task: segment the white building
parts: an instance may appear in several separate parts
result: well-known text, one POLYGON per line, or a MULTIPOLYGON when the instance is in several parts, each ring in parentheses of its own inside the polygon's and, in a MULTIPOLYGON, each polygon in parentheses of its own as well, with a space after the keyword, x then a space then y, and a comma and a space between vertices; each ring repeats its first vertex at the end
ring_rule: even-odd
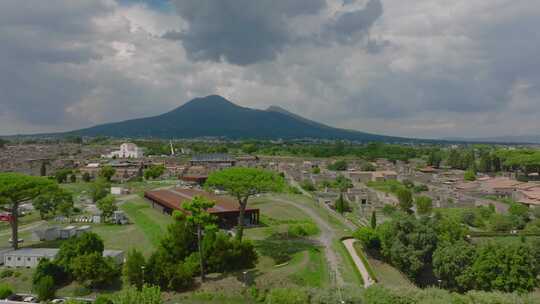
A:
POLYGON ((143 149, 139 147, 132 143, 124 143, 120 146, 120 150, 111 152, 111 153, 105 156, 105 157, 110 158, 141 158, 144 156, 143 149))
MULTIPOLYGON (((53 260, 55 259, 60 249, 42 248, 22 248, 24 249, 12 250, 5 252, 0 249, 0 258, 3 254, 3 259, 0 260, 0 264, 3 263, 7 267, 19 267, 34 268, 38 265, 40 260, 44 259, 53 260)), ((103 257, 111 257, 115 262, 119 264, 123 263, 124 259, 124 255, 123 251, 115 250, 103 250, 103 257)))
POLYGON ((6 267, 25 267, 32 268, 37 267, 40 260, 45 258, 51 260, 55 258, 59 250, 60 249, 38 248, 23 248, 25 249, 14 250, 4 254, 4 258, 3 262, 6 267))

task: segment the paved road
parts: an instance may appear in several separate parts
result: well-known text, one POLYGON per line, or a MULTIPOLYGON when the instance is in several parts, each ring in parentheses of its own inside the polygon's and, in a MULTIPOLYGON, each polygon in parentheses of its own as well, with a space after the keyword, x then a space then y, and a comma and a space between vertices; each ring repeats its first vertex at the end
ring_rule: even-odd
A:
POLYGON ((312 218, 319 227, 321 231, 318 240, 324 248, 326 258, 331 271, 336 274, 336 284, 340 287, 344 285, 344 281, 342 276, 339 270, 339 264, 340 260, 336 253, 332 247, 332 243, 337 237, 334 229, 322 218, 312 209, 296 202, 288 200, 277 198, 272 199, 286 204, 292 205, 301 210, 312 218))
POLYGON ((342 242, 347 250, 351 256, 353 260, 353 261, 360 273, 364 282, 364 287, 367 288, 375 283, 374 281, 369 274, 366 267, 359 256, 358 255, 354 247, 355 239, 347 239, 342 241, 342 242))

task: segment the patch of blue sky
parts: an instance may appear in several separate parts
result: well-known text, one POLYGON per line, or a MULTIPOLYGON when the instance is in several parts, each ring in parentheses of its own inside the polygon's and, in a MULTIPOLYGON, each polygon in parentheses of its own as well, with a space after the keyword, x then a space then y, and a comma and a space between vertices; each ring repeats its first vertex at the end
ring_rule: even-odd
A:
POLYGON ((119 4, 125 5, 141 3, 145 4, 149 7, 157 10, 166 11, 171 11, 174 9, 172 4, 170 0, 118 0, 119 4))

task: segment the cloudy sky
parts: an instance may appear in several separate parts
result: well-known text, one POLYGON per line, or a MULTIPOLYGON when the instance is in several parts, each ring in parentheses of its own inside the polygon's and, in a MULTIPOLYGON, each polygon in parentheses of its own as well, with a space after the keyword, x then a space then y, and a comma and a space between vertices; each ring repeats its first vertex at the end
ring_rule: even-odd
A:
POLYGON ((278 105, 303 116, 336 126, 386 134, 415 137, 482 136, 540 134, 540 1, 535 0, 152 0, 1 0, 0 8, 0 134, 43 132, 69 130, 101 123, 159 114, 172 109, 195 97, 219 94, 240 105, 264 109, 271 105, 278 105))

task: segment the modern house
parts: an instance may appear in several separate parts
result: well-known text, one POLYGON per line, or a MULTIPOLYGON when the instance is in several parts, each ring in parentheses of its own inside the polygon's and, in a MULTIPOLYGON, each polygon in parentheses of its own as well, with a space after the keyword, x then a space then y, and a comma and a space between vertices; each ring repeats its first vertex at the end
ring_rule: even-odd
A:
MULTIPOLYGON (((210 200, 215 202, 215 206, 209 209, 208 212, 217 217, 219 226, 223 228, 229 228, 233 227, 237 224, 239 215, 238 203, 233 199, 223 196, 219 196, 203 191, 192 189, 186 189, 176 188, 174 189, 164 190, 146 191, 144 197, 150 201, 153 207, 162 211, 163 213, 170 214, 175 210, 188 214, 188 211, 182 209, 182 205, 186 202, 190 201, 196 196, 202 196, 210 200)), ((245 210, 244 221, 246 225, 257 225, 259 222, 259 209, 249 208, 245 210)))

